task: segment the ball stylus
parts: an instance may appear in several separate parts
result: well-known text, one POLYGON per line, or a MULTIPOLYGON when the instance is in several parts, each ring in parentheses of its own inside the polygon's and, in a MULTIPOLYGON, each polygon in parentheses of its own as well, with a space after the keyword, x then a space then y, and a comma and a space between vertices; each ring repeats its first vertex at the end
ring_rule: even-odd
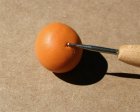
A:
POLYGON ((122 46, 118 49, 114 49, 110 48, 102 47, 91 45, 75 44, 71 43, 67 43, 67 46, 72 47, 77 47, 83 49, 84 49, 92 51, 101 52, 113 54, 117 55, 119 60, 120 60, 128 64, 129 64, 140 67, 140 45, 124 45, 122 46))

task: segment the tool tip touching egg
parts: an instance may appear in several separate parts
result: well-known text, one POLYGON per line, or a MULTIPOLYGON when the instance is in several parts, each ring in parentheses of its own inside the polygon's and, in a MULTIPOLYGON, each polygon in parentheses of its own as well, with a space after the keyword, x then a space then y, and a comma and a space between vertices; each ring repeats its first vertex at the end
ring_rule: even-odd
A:
POLYGON ((62 23, 53 23, 44 27, 39 33, 35 43, 35 52, 37 57, 39 61, 44 67, 53 72, 58 73, 62 73, 67 72, 73 69, 79 62, 81 58, 82 54, 82 49, 74 47, 69 47, 69 43, 81 44, 81 41, 77 33, 70 27, 69 26, 62 23))

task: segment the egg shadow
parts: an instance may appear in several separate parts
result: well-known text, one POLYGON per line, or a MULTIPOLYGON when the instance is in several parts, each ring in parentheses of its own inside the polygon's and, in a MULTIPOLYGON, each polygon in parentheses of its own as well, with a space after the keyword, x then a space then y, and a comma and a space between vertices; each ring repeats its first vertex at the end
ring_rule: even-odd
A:
POLYGON ((71 71, 66 73, 54 73, 58 78, 62 79, 62 80, 72 84, 79 85, 88 85, 93 84, 99 81, 103 78, 106 73, 108 68, 108 64, 106 60, 100 53, 91 51, 84 50, 83 53, 80 63, 71 71))

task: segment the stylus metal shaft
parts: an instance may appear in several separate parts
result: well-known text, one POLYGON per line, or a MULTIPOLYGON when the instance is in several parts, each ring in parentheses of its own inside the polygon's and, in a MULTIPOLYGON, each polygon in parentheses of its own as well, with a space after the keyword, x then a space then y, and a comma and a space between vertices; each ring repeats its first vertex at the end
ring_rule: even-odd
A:
POLYGON ((118 49, 114 49, 110 48, 102 47, 92 45, 88 45, 78 44, 68 43, 67 46, 72 47, 76 47, 87 50, 99 52, 108 53, 117 55, 118 53, 118 49))

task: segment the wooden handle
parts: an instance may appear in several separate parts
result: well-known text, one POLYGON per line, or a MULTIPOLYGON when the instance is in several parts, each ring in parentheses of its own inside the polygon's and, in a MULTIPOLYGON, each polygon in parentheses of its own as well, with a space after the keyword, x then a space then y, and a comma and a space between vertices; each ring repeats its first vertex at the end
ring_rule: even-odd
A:
POLYGON ((128 64, 129 64, 140 67, 140 45, 125 45, 121 46, 119 50, 118 59, 128 64))

